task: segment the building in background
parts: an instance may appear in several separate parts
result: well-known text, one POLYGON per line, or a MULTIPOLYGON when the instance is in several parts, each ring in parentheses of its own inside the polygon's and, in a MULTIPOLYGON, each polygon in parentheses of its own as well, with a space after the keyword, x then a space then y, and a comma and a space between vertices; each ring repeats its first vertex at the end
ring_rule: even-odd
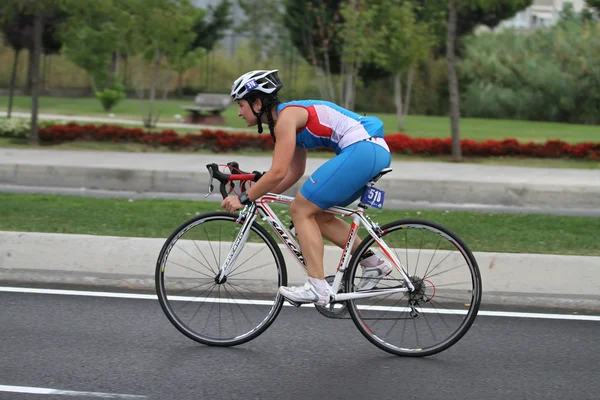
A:
POLYGON ((512 19, 502 22, 498 28, 503 29, 508 28, 528 30, 543 27, 547 27, 556 24, 560 17, 560 13, 566 5, 570 3, 576 13, 580 13, 586 6, 584 0, 534 0, 532 5, 523 11, 516 14, 512 19))

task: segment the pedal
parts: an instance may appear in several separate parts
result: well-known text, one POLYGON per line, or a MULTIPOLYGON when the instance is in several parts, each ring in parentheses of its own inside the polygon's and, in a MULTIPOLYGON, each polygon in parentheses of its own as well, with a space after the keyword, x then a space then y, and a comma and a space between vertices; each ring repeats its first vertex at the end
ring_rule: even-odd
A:
POLYGON ((297 308, 301 307, 301 306, 303 303, 293 301, 286 298, 284 299, 293 306, 297 308))

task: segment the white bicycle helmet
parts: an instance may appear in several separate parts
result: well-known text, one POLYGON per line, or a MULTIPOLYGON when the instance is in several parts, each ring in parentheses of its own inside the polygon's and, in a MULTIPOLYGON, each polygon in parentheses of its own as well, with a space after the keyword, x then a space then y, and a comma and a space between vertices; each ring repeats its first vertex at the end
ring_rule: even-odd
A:
POLYGON ((277 74, 278 70, 255 70, 244 74, 237 79, 232 85, 231 94, 233 101, 240 100, 246 98, 249 94, 253 94, 258 92, 275 95, 283 86, 283 84, 277 74))

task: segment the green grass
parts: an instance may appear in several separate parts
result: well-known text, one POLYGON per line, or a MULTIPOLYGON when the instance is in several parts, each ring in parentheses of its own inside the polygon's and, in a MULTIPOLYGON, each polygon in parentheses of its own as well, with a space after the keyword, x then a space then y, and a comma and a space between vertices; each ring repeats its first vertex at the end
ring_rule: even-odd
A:
MULTIPOLYGON (((104 199, 70 196, 19 194, 0 194, 0 230, 9 231, 41 232, 139 237, 165 238, 184 221, 198 214, 211 211, 222 211, 218 203, 201 201, 104 199)), ((600 243, 597 239, 597 234, 600 229, 600 217, 578 217, 526 214, 509 214, 447 211, 387 210, 370 210, 369 214, 376 221, 382 224, 398 219, 415 217, 433 220, 451 229, 464 239, 473 251, 520 253, 538 253, 600 256, 600 243)), ((285 223, 289 222, 289 213, 284 207, 276 209, 285 223)))
MULTIPOLYGON (((89 97, 57 97, 41 96, 39 108, 40 113, 65 115, 72 116, 79 116, 86 115, 107 118, 108 114, 102 108, 100 103, 97 99, 89 97)), ((186 100, 165 100, 165 101, 155 101, 155 110, 162 110, 160 122, 178 122, 174 115, 179 114, 183 116, 185 113, 181 106, 190 105, 191 102, 186 100)), ((110 112, 115 114, 115 118, 137 120, 141 120, 141 102, 135 99, 125 99, 116 105, 110 112)), ((27 96, 14 96, 13 111, 18 112, 30 112, 31 108, 31 97, 27 96)), ((7 111, 8 103, 8 96, 0 96, 0 111, 7 111)))
MULTIPOLYGON (((600 127, 594 126, 558 123, 470 118, 461 118, 461 138, 482 141, 490 139, 500 140, 506 138, 514 138, 523 142, 543 142, 549 139, 560 139, 570 143, 576 143, 589 141, 600 142, 600 127)), ((107 117, 107 113, 103 111, 98 100, 91 98, 49 97, 43 95, 40 99, 40 112, 51 114, 76 115, 87 115, 101 117, 107 117)), ((428 116, 410 115, 406 121, 406 133, 414 137, 441 138, 450 137, 450 122, 448 117, 442 116, 428 116)), ((160 122, 176 122, 175 114, 185 115, 185 111, 180 106, 192 104, 190 100, 166 100, 156 102, 156 109, 162 109, 160 122)), ((139 101, 135 99, 126 99, 117 105, 112 111, 116 118, 136 120, 140 120, 141 110, 139 101)), ((226 126, 246 129, 250 132, 254 132, 254 128, 247 128, 244 121, 237 114, 237 109, 235 103, 223 112, 226 126)), ((393 114, 374 114, 383 120, 386 133, 393 133, 398 132, 396 118, 393 114)), ((14 103, 14 111, 29 112, 31 108, 31 98, 26 96, 15 96, 14 103)), ((0 111, 6 111, 8 104, 8 96, 0 96, 0 111)))

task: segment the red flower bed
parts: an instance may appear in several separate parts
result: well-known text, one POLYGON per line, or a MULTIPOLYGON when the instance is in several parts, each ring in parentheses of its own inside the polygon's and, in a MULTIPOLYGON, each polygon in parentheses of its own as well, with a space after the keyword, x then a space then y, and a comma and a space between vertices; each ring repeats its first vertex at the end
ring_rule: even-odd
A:
MULTIPOLYGON (((243 149, 271 150, 274 146, 271 137, 268 133, 262 135, 241 133, 232 133, 221 130, 203 130, 198 134, 179 135, 174 130, 165 130, 159 133, 152 133, 139 128, 130 128, 108 125, 78 125, 73 123, 66 125, 58 125, 38 130, 41 143, 51 144, 76 140, 83 140, 142 143, 157 146, 164 146, 174 149, 208 149, 218 152, 243 149)), ((570 158, 600 160, 600 143, 586 142, 572 145, 559 140, 549 140, 545 143, 520 143, 515 139, 505 139, 501 141, 490 140, 481 142, 466 139, 461 141, 461 148, 464 156, 488 157, 493 156, 512 156, 546 158, 570 158)), ((404 134, 389 134, 384 137, 392 152, 408 154, 435 155, 451 155, 451 138, 439 139, 413 138, 404 134)))

